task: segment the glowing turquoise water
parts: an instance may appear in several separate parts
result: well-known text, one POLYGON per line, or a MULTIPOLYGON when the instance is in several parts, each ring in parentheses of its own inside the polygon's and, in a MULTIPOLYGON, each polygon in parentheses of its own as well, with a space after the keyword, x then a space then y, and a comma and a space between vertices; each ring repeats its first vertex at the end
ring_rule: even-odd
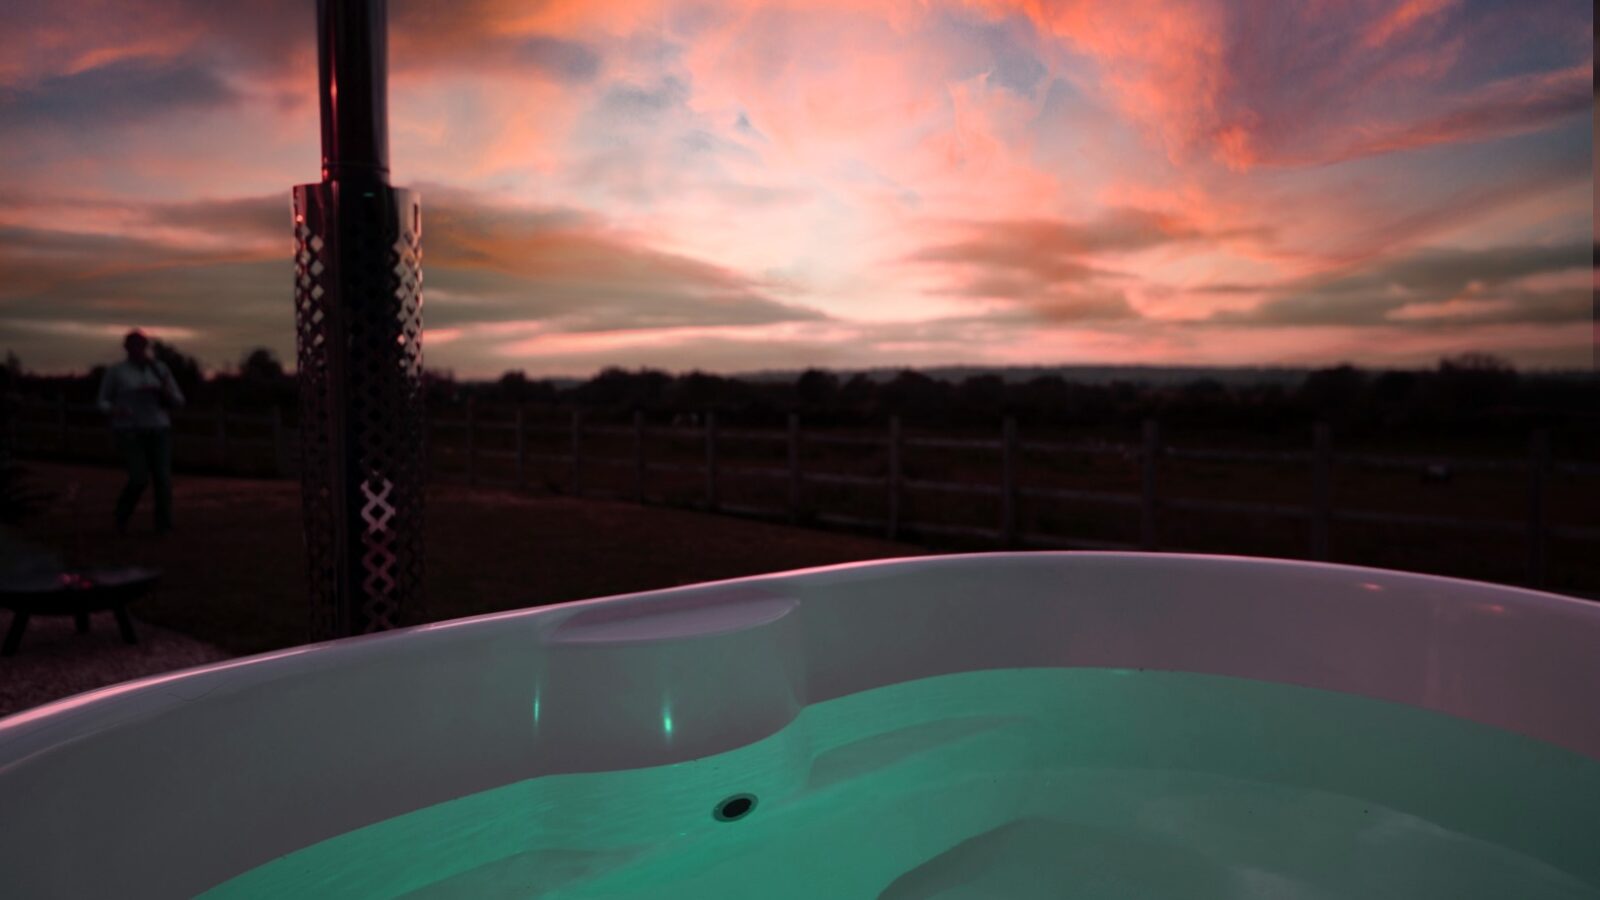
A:
POLYGON ((1334 693, 1222 677, 1100 669, 978 671, 895 685, 810 706, 782 733, 731 752, 669 767, 532 779, 409 813, 295 852, 217 886, 206 897, 262 897, 835 898, 1364 898, 1487 900, 1600 897, 1600 762, 1527 738, 1418 709, 1334 693), (759 799, 753 811, 739 821, 717 822, 712 813, 719 800, 746 791, 759 799))

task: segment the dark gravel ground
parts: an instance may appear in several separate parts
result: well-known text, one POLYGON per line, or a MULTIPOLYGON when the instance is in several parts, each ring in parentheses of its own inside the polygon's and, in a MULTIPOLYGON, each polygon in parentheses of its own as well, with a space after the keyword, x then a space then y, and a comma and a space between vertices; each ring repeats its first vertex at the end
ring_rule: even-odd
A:
MULTIPOLYGON (((34 617, 29 623, 17 656, 0 658, 0 717, 56 699, 119 682, 230 658, 230 654, 216 646, 171 630, 141 622, 135 623, 140 643, 129 646, 122 641, 111 612, 92 615, 90 634, 78 635, 71 617, 34 617)), ((12 613, 0 609, 0 635, 10 626, 12 613)))

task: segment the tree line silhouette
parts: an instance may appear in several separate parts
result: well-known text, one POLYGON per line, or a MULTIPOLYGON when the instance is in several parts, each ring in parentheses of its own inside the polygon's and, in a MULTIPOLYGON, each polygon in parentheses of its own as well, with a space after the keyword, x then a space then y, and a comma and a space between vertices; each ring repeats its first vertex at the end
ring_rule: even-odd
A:
MULTIPOLYGON (((791 412, 799 412, 810 424, 841 427, 879 424, 896 415, 923 427, 989 428, 1004 414, 1025 425, 1071 427, 1131 427, 1151 416, 1180 427, 1302 437, 1312 421, 1328 422, 1345 435, 1520 436, 1537 427, 1558 427, 1586 453, 1600 449, 1600 380, 1586 372, 1520 372, 1497 356, 1473 353, 1447 357, 1430 369, 1376 370, 1343 365, 1310 370, 1297 379, 1200 376, 1175 382, 1141 378, 1138 371, 1086 380, 1049 372, 1028 377, 996 370, 950 380, 907 368, 894 373, 840 373, 813 368, 791 377, 734 377, 696 371, 680 374, 650 369, 607 368, 587 380, 532 378, 514 369, 491 381, 457 380, 450 372, 428 371, 424 377, 430 409, 444 411, 464 406, 577 408, 593 416, 627 418, 637 409, 654 418, 716 411, 721 421, 750 426, 781 426, 791 412)), ((295 378, 269 348, 251 349, 233 368, 207 375, 198 361, 162 340, 152 346, 196 408, 223 404, 243 412, 277 406, 292 414, 297 402, 295 378)), ((73 375, 30 375, 12 354, 0 376, 5 393, 92 403, 104 367, 73 375)))

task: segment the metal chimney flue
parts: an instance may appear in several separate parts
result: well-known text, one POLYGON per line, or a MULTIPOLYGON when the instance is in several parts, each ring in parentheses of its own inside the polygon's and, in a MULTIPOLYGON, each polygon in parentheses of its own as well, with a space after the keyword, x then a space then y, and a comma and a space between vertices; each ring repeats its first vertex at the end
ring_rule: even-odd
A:
POLYGON ((384 0, 317 0, 323 180, 293 188, 297 354, 301 397, 301 450, 304 521, 312 604, 311 637, 317 640, 383 630, 403 624, 402 612, 416 617, 422 579, 423 443, 421 215, 418 195, 389 187, 386 80, 386 5, 384 0))
POLYGON ((318 2, 319 92, 321 116, 322 180, 351 181, 365 179, 386 185, 389 181, 389 165, 387 123, 387 54, 385 3, 336 0, 318 2))

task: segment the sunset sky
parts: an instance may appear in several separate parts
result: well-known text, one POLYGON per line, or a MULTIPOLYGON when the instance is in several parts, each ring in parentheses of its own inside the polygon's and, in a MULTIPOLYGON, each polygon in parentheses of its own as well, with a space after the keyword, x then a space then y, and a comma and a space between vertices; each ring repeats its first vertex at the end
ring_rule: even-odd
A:
MULTIPOLYGON (((469 374, 587 375, 606 365, 717 370, 951 364, 1425 364, 1448 352, 1491 351, 1526 367, 1591 366, 1594 214, 1593 11, 1579 0, 809 0, 805 2, 631 0, 390 0, 393 181, 423 194, 428 366, 469 374)), ((139 324, 220 368, 259 344, 293 358, 289 188, 319 175, 312 0, 8 0, 0 14, 0 343, 37 371, 79 368, 116 358, 119 333, 139 324)))

